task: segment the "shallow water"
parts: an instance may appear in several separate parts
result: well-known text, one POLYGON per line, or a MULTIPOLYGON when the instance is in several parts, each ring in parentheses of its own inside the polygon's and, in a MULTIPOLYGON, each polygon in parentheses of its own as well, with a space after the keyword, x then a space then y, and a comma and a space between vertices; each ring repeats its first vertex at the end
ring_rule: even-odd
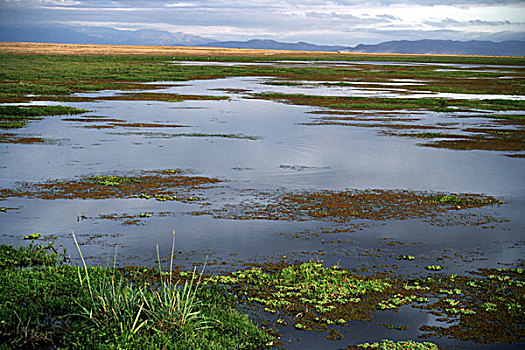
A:
MULTIPOLYGON (((176 232, 176 264, 187 267, 209 260, 208 271, 234 270, 249 262, 323 260, 326 265, 340 264, 343 268, 376 270, 389 269, 396 273, 420 276, 429 274, 423 267, 449 256, 439 263, 447 267, 446 273, 465 273, 480 267, 514 266, 523 260, 525 223, 525 163, 523 159, 506 157, 498 151, 460 151, 420 147, 414 139, 384 136, 377 129, 333 125, 307 126, 323 108, 292 105, 250 98, 250 93, 271 92, 328 95, 393 97, 401 95, 386 84, 379 90, 362 88, 274 86, 264 85, 268 78, 230 78, 192 81, 146 92, 229 96, 230 100, 169 102, 147 101, 99 101, 65 104, 92 111, 83 117, 98 116, 123 120, 128 123, 167 123, 184 125, 180 128, 148 128, 117 126, 102 129, 86 128, 91 125, 106 125, 102 122, 65 121, 68 117, 46 117, 14 132, 20 136, 36 136, 48 139, 50 144, 0 144, 0 188, 15 188, 22 182, 34 183, 55 179, 69 179, 86 175, 122 173, 158 169, 182 169, 193 174, 219 178, 228 181, 204 193, 213 207, 249 200, 245 188, 272 191, 280 189, 295 190, 395 189, 486 194, 500 198, 504 204, 467 211, 469 222, 445 216, 442 222, 427 222, 421 219, 377 221, 360 220, 357 228, 340 233, 326 233, 342 226, 328 221, 282 221, 214 219, 211 215, 195 216, 189 212, 208 209, 200 203, 161 202, 141 199, 79 200, 52 200, 13 198, 0 202, 2 207, 15 208, 0 213, 0 243, 21 244, 25 235, 37 231, 45 237, 53 236, 74 255, 70 231, 76 232, 91 263, 102 263, 118 244, 119 264, 155 265, 155 246, 159 244, 162 256, 168 256, 173 228, 176 232), (103 219, 101 215, 135 215, 150 211, 154 216, 139 220, 139 225, 123 225, 122 220, 103 219), (415 263, 396 260, 398 254, 410 254, 419 257, 415 263)), ((355 322, 341 330, 348 335, 342 341, 332 342, 314 332, 300 332, 290 327, 281 328, 283 338, 303 338, 288 344, 288 348, 323 348, 368 341, 417 338, 419 326, 432 316, 415 309, 403 308, 400 313, 386 312, 377 314, 395 324, 411 323, 408 331, 389 330, 371 323, 355 322)), ((416 125, 431 125, 437 122, 456 123, 474 127, 491 121, 487 118, 466 118, 460 113, 442 114, 424 111, 391 112, 394 117, 414 117, 416 125)), ((443 347, 482 348, 474 344, 430 338, 443 347)), ((112 96, 119 92, 104 91, 81 95, 88 97, 112 96)), ((432 94, 432 97, 459 98, 459 94, 432 94)), ((484 98, 477 95, 469 95, 464 98, 484 98)), ((372 117, 378 111, 366 111, 372 117)))

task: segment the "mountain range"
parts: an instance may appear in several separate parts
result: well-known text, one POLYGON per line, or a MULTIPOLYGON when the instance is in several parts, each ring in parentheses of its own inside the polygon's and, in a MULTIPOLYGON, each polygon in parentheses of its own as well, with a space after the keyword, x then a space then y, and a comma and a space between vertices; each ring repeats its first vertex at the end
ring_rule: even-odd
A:
POLYGON ((104 27, 80 26, 29 27, 10 27, 0 26, 0 41, 15 42, 36 42, 59 43, 90 44, 125 45, 149 45, 172 46, 195 46, 212 43, 214 40, 195 35, 180 33, 173 33, 165 31, 155 30, 120 30, 104 27))
POLYGON ((428 40, 408 41, 393 41, 385 42, 375 45, 359 45, 343 50, 347 52, 380 53, 423 54, 433 54, 454 55, 458 54, 467 55, 521 56, 525 56, 525 41, 505 41, 501 42, 483 41, 470 41, 434 40, 428 40))
POLYGON ((304 42, 290 43, 256 39, 245 41, 216 41, 205 37, 178 32, 174 33, 157 30, 120 30, 104 27, 77 26, 31 27, 12 27, 0 26, 0 41, 11 42, 38 42, 61 43, 95 44, 132 45, 192 46, 235 48, 285 50, 378 53, 427 54, 462 55, 525 56, 525 41, 505 41, 501 42, 483 41, 422 40, 412 41, 391 41, 373 45, 365 45, 361 44, 353 47, 329 45, 317 45, 304 42))
POLYGON ((201 46, 210 47, 235 48, 252 49, 288 50, 309 51, 340 51, 348 48, 345 46, 317 45, 304 42, 290 43, 279 42, 272 40, 267 40, 253 39, 246 41, 227 41, 207 43, 201 46))

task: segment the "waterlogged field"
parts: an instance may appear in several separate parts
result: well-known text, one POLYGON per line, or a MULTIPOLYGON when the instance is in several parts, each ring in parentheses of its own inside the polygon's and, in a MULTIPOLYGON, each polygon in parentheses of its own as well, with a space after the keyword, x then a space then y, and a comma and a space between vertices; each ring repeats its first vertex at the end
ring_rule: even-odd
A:
MULTIPOLYGON (((328 56, 271 54, 264 56, 169 57, 165 56, 83 56, 10 54, 1 56, 0 90, 0 243, 4 244, 0 264, 3 279, 17 282, 19 266, 56 264, 56 259, 41 257, 42 249, 65 249, 71 260, 59 268, 67 283, 75 284, 67 265, 82 264, 71 234, 73 230, 88 266, 118 266, 117 273, 126 283, 159 285, 157 249, 161 268, 176 280, 197 282, 192 266, 204 267, 197 296, 219 305, 205 311, 193 329, 180 328, 180 337, 211 339, 222 347, 308 349, 345 348, 377 348, 398 341, 397 348, 520 349, 524 344, 524 318, 525 146, 525 61, 520 58, 328 55, 328 56), (208 310, 235 308, 248 315, 266 334, 232 311, 226 316, 208 310), (198 324, 220 319, 204 334, 198 324), (29 250, 16 253, 11 246, 26 246, 29 250)), ((96 334, 98 325, 82 328, 71 320, 41 325, 29 311, 19 318, 5 312, 0 341, 32 347, 59 343, 65 326, 85 334, 96 334)), ((122 344, 137 344, 169 326, 152 324, 149 297, 137 297, 140 309, 131 314, 130 332, 115 338, 122 344)), ((192 345, 163 337, 159 347, 183 348, 192 345)), ((94 344, 104 343, 100 336, 81 338, 94 344)), ((24 291, 13 310, 24 310, 24 291)), ((62 316, 59 311, 45 319, 62 316)))

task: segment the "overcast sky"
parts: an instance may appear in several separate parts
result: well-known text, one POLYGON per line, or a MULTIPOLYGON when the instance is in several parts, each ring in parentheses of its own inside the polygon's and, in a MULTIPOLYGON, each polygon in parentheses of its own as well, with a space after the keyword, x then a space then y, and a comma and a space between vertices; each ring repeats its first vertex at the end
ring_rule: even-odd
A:
POLYGON ((317 44, 336 44, 352 46, 360 43, 371 44, 393 40, 442 39, 459 40, 525 40, 525 0, 401 0, 397 1, 337 0, 333 1, 317 0, 210 0, 180 1, 144 0, 0 0, 0 22, 2 26, 22 26, 81 25, 109 27, 120 29, 156 29, 198 35, 217 40, 271 39, 289 42, 304 41, 317 44))

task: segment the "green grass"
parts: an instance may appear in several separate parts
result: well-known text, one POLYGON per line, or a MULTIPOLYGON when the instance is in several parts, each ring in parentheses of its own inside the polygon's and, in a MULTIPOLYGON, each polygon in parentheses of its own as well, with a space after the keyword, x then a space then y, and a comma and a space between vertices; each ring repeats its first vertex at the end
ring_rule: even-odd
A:
POLYGON ((264 348, 273 338, 257 328, 249 319, 234 308, 231 298, 223 288, 215 286, 197 287, 195 277, 181 286, 166 279, 159 286, 129 281, 117 268, 79 267, 60 264, 59 258, 50 245, 46 247, 31 244, 27 247, 0 246, 0 335, 6 343, 0 345, 2 349, 16 348, 107 349, 255 349, 264 348))
POLYGON ((32 242, 27 246, 22 246, 17 248, 7 245, 0 245, 0 270, 17 267, 54 266, 64 259, 65 254, 59 254, 55 249, 52 244, 45 246, 41 244, 36 244, 32 242))
POLYGON ((42 116, 61 115, 69 115, 80 114, 88 112, 87 110, 64 106, 14 106, 8 105, 6 106, 0 106, 0 128, 11 129, 24 127, 27 120, 41 119, 42 116))
MULTIPOLYGON (((440 112, 450 112, 459 109, 464 111, 473 110, 525 110, 525 101, 521 100, 488 99, 484 100, 458 100, 439 98, 378 98, 356 97, 324 96, 297 94, 265 93, 253 94, 253 97, 258 98, 282 100, 295 104, 312 105, 317 105, 340 109, 353 109, 392 110, 415 109, 423 109, 440 112)), ((520 115, 514 115, 511 119, 522 119, 520 115)))
MULTIPOLYGON (((337 84, 344 78, 354 81, 384 81, 395 78, 413 79, 428 78, 437 78, 439 82, 427 86, 434 91, 470 91, 476 93, 487 91, 499 92, 504 91, 520 94, 524 93, 523 85, 513 80, 499 80, 499 73, 481 72, 473 70, 446 72, 436 72, 437 66, 402 67, 391 65, 378 65, 376 69, 352 70, 335 67, 313 67, 243 66, 234 67, 177 65, 172 62, 179 60, 269 62, 286 58, 280 55, 275 57, 196 57, 130 56, 17 55, 0 55, 0 100, 6 101, 27 100, 27 94, 51 96, 55 99, 61 100, 71 93, 107 89, 137 89, 141 87, 134 82, 177 81, 196 79, 241 76, 260 76, 293 79, 310 79, 320 81, 332 81, 337 84), (475 84, 469 77, 478 77, 489 83, 475 84), (461 78, 461 84, 456 80, 461 78)), ((438 62, 504 64, 523 64, 523 59, 519 58, 412 57, 360 57, 344 57, 345 60, 370 61, 438 62)), ((340 59, 321 56, 317 58, 308 60, 340 59)), ((276 82, 285 85, 296 84, 287 82, 276 82)), ((294 60, 301 59, 294 56, 294 60)))
POLYGON ((482 116, 484 117, 499 119, 520 120, 525 120, 525 115, 518 115, 492 114, 487 114, 482 116))
POLYGON ((459 63, 507 65, 525 65, 525 60, 521 57, 476 57, 454 56, 433 56, 429 55, 419 56, 382 56, 374 55, 344 56, 324 55, 320 53, 316 57, 308 56, 300 56, 286 57, 286 54, 282 55, 274 55, 266 57, 246 56, 206 56, 202 57, 192 56, 175 56, 172 60, 179 61, 213 61, 236 62, 267 62, 285 60, 287 59, 295 61, 318 61, 322 62, 339 61, 361 61, 415 62, 440 63, 459 63))

